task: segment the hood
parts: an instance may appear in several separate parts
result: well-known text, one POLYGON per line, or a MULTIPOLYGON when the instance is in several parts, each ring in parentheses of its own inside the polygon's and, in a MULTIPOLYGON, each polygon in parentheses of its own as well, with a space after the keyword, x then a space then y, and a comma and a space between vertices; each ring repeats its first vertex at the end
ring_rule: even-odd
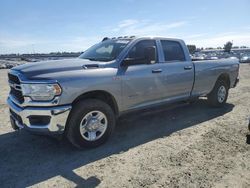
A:
POLYGON ((89 69, 104 67, 107 63, 92 61, 85 59, 84 59, 77 58, 73 59, 56 60, 37 62, 33 63, 29 63, 12 68, 12 70, 18 71, 22 73, 28 78, 34 76, 43 74, 56 73, 68 71, 78 70, 89 69))

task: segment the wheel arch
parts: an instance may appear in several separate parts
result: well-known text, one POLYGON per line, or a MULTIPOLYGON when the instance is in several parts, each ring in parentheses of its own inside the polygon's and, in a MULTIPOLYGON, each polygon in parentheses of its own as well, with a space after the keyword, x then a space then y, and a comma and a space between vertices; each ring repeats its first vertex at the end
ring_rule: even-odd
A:
POLYGON ((96 90, 92 91, 89 91, 84 93, 80 95, 74 100, 72 104, 73 106, 78 102, 82 100, 89 99, 98 99, 108 104, 113 110, 116 116, 119 116, 119 109, 118 105, 114 96, 108 92, 103 90, 96 90))
POLYGON ((228 73, 223 73, 221 74, 220 74, 216 81, 216 82, 220 80, 225 81, 228 87, 229 88, 230 88, 231 80, 230 82, 230 77, 228 73))
POLYGON ((219 75, 215 81, 212 88, 211 89, 207 95, 208 95, 212 92, 215 87, 217 82, 220 80, 225 81, 228 87, 229 90, 230 86, 231 82, 230 84, 230 78, 228 73, 222 73, 220 74, 219 75))

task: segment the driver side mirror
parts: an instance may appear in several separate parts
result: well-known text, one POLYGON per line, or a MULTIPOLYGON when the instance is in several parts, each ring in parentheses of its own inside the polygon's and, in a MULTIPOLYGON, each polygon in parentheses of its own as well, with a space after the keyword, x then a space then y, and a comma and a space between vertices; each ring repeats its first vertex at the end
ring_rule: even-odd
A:
POLYGON ((138 63, 135 62, 137 61, 133 58, 126 58, 122 61, 121 66, 124 67, 125 67, 138 64, 138 63))

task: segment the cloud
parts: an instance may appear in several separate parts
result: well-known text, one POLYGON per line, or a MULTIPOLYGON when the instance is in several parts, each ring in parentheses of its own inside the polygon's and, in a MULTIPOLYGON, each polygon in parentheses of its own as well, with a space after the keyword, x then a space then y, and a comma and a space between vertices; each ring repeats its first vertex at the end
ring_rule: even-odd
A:
POLYGON ((179 21, 181 22, 176 22, 165 25, 166 29, 167 27, 168 29, 181 27, 187 24, 187 22, 185 21, 179 21))
POLYGON ((29 37, 5 35, 1 35, 0 40, 0 54, 13 53, 31 53, 35 52, 40 53, 45 53, 61 51, 72 51, 76 52, 79 51, 83 51, 85 50, 102 39, 102 37, 91 37, 74 36, 59 40, 44 39, 38 40, 33 37, 29 37))
POLYGON ((83 51, 90 47, 91 46, 99 42, 103 39, 103 37, 93 36, 84 37, 80 36, 75 36, 77 37, 73 37, 65 41, 64 41, 60 44, 59 45, 66 51, 83 51))
POLYGON ((27 39, 22 38, 24 39, 12 37, 10 38, 0 38, 0 44, 1 48, 3 46, 9 48, 23 47, 26 46, 31 45, 37 42, 37 41, 30 39, 25 38, 27 39))
POLYGON ((249 46, 250 44, 250 33, 246 32, 247 33, 228 32, 224 33, 220 33, 214 36, 204 37, 190 38, 186 38, 186 43, 193 44, 194 44, 199 47, 216 47, 220 46, 222 47, 225 43, 229 41, 233 41, 233 45, 236 46, 243 46, 241 45, 249 46))
POLYGON ((151 20, 142 20, 130 19, 126 19, 128 20, 123 20, 117 24, 114 28, 110 29, 113 33, 113 34, 124 35, 162 35, 167 34, 168 31, 175 28, 175 29, 178 28, 182 27, 188 24, 188 22, 186 21, 181 21, 168 23, 160 22, 155 22, 151 20))
POLYGON ((0 54, 11 53, 33 53, 33 51, 39 53, 43 53, 61 51, 83 51, 85 50, 94 44, 102 40, 103 36, 124 36, 128 35, 147 36, 163 36, 171 38, 180 38, 184 40, 187 44, 194 44, 198 47, 215 47, 222 46, 228 41, 233 41, 234 46, 250 46, 250 34, 247 29, 249 27, 247 26, 244 31, 242 28, 237 31, 229 31, 221 33, 213 34, 209 32, 199 33, 195 33, 193 29, 191 29, 190 33, 184 33, 183 31, 187 29, 191 24, 187 21, 169 22, 171 23, 159 22, 155 22, 151 20, 126 19, 121 21, 114 25, 109 26, 100 30, 101 35, 100 34, 96 35, 92 34, 86 35, 74 35, 66 36, 63 38, 56 39, 52 37, 48 38, 42 38, 38 36, 30 35, 17 35, 0 32, 0 54))
POLYGON ((33 48, 34 44, 40 44, 44 41, 40 41, 36 39, 30 37, 18 36, 6 35, 2 33, 0 35, 0 52, 1 54, 10 53, 29 53, 33 52, 33 48))
POLYGON ((127 27, 134 25, 138 23, 138 20, 130 19, 125 20, 121 21, 118 25, 118 29, 124 28, 127 27))
POLYGON ((213 47, 222 46, 229 41, 233 41, 235 46, 239 46, 244 45, 249 46, 250 42, 250 32, 243 32, 229 31, 213 35, 209 33, 197 33, 186 35, 181 34, 183 27, 188 26, 189 22, 187 21, 169 22, 171 23, 159 22, 155 22, 151 20, 147 20, 127 19, 128 20, 123 20, 116 25, 111 31, 112 31, 114 35, 118 35, 122 36, 126 35, 149 36, 155 35, 156 36, 165 36, 171 38, 179 38, 183 39, 188 44, 194 44, 199 47, 213 47))
POLYGON ((207 33, 197 33, 199 34, 194 34, 185 36, 184 38, 188 39, 192 39, 199 38, 203 37, 207 35, 207 33))

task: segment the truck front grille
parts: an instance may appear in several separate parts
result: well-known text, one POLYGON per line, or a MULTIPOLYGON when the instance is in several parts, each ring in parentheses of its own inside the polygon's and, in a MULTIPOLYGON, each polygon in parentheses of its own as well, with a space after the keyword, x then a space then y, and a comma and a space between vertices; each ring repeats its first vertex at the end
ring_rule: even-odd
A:
POLYGON ((21 104, 24 102, 24 98, 21 90, 20 82, 19 78, 15 75, 8 73, 8 77, 10 85, 10 95, 13 97, 21 104))

